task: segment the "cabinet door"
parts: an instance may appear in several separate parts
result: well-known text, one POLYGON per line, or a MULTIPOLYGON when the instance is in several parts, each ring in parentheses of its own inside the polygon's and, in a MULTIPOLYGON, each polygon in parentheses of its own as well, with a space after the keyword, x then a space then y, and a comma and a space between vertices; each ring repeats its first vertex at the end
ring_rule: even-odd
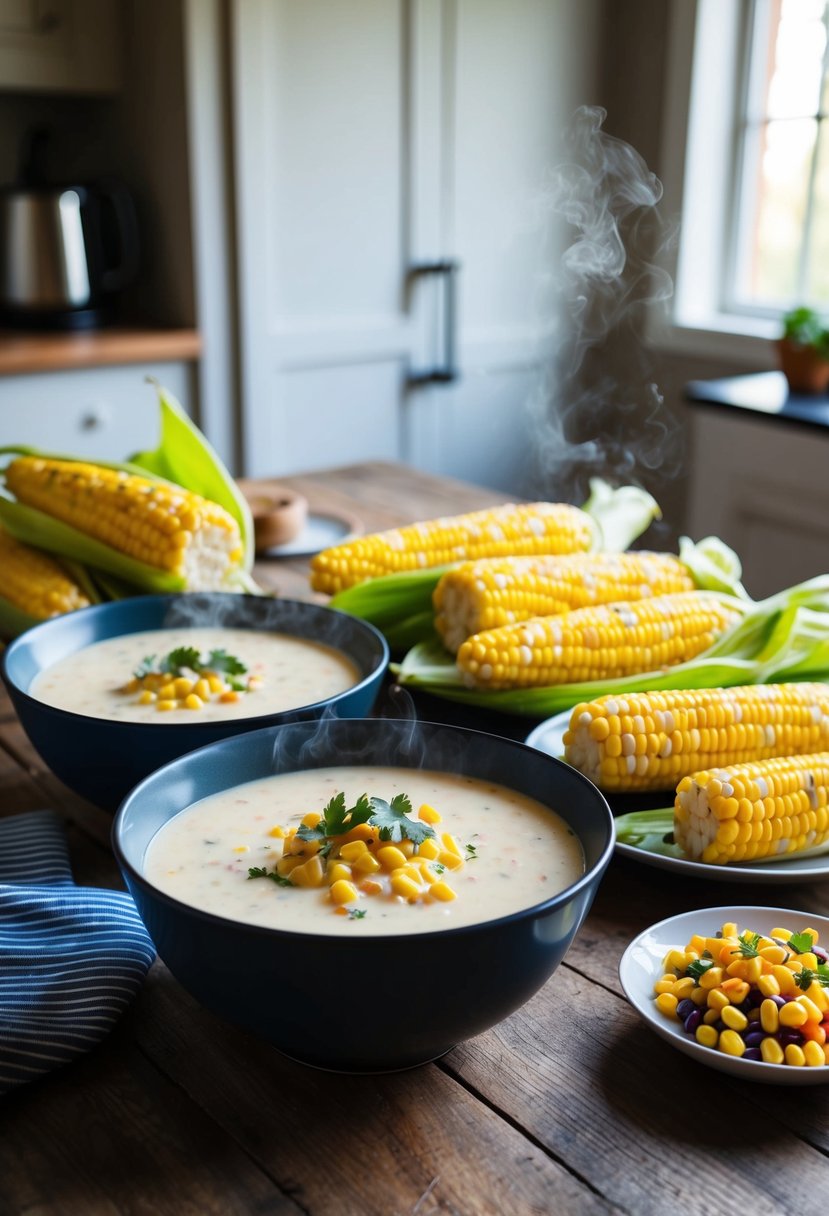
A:
POLYGON ((695 540, 714 533, 733 547, 742 560, 744 585, 753 597, 761 598, 829 570, 829 539, 825 525, 829 514, 829 491, 826 487, 825 467, 829 451, 829 435, 816 428, 798 427, 779 422, 729 415, 728 411, 698 410, 693 413, 689 532, 695 540))
POLYGON ((518 493, 533 453, 527 408, 545 351, 537 335, 551 320, 537 313, 539 283, 546 273, 548 225, 538 223, 538 205, 586 49, 591 6, 536 0, 302 0, 235 0, 234 110, 237 162, 245 471, 266 475, 369 458, 402 458, 430 471, 458 475, 518 493), (436 276, 411 277, 412 268, 448 259, 460 262, 454 327, 462 379, 447 385, 412 382, 412 375, 441 366, 445 358, 442 284, 436 276))
POLYGON ((192 398, 190 365, 183 363, 163 363, 40 374, 0 377, 0 446, 15 444, 35 446, 45 450, 97 459, 121 461, 133 452, 156 446, 159 439, 159 411, 155 388, 145 380, 149 374, 163 384, 188 408, 192 398))

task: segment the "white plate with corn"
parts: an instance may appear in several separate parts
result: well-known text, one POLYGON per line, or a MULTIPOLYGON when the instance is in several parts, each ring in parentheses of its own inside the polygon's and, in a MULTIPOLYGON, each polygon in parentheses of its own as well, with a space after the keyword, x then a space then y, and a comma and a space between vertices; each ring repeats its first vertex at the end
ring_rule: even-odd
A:
POLYGON ((624 994, 651 1029, 672 1046, 698 1062, 744 1080, 783 1085, 811 1085, 829 1082, 829 1048, 825 1045, 829 1023, 829 958, 821 944, 829 941, 829 919, 790 909, 745 906, 702 909, 672 917, 648 928, 631 942, 620 960, 619 975, 624 994))
POLYGON ((624 855, 653 866, 711 880, 764 883, 806 883, 829 876, 829 685, 800 683, 628 694, 622 697, 601 697, 547 720, 528 735, 526 743, 566 760, 596 783, 609 798, 665 794, 666 808, 638 811, 617 817, 617 850, 624 855))

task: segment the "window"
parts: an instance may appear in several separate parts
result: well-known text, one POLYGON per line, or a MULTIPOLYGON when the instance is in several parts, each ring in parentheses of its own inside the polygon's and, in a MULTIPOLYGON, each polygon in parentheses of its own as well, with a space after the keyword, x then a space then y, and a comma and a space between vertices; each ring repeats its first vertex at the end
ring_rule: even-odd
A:
POLYGON ((795 302, 829 306, 829 132, 827 64, 827 0, 756 0, 751 9, 740 118, 731 258, 727 264, 724 302, 733 312, 772 310, 774 314, 795 302))
POLYGON ((732 356, 760 367, 773 365, 768 340, 779 335, 781 312, 793 304, 808 303, 829 309, 829 0, 672 0, 662 166, 666 212, 682 218, 676 252, 663 259, 676 284, 670 328, 652 335, 657 342, 674 349, 732 356))

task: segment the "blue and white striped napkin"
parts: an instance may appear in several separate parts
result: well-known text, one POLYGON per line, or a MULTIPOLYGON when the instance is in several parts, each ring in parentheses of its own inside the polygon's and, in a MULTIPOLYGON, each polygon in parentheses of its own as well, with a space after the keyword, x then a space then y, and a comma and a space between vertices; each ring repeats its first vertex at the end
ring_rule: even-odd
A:
POLYGON ((129 894, 74 886, 62 823, 54 811, 42 810, 0 819, 0 1094, 70 1061, 102 1040, 137 992, 156 954, 129 894))

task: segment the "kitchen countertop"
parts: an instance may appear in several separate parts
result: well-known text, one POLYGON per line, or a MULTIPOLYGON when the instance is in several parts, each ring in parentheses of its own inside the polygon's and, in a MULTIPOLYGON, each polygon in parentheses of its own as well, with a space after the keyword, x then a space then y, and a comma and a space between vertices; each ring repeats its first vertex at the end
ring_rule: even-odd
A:
MULTIPOLYGON (((428 1065, 401 1074, 351 1077, 305 1069, 199 1007, 157 961, 133 1007, 99 1048, 73 1064, 9 1095, 0 1107, 0 1213, 80 1214, 283 1213, 293 1216, 437 1216, 628 1213, 632 1216, 664 1216, 665 1210, 729 1216, 824 1213, 829 1131, 829 1086, 800 1091, 742 1082, 702 1067, 669 1047, 644 1026, 622 996, 616 969, 624 947, 641 929, 672 914, 725 903, 764 904, 829 915, 827 885, 735 887, 680 878, 618 858, 612 862, 587 920, 562 965, 541 992, 503 1023, 428 1065)), ((387 464, 369 464, 284 480, 309 497, 312 509, 358 516, 367 530, 503 501, 499 494, 387 464)), ((109 846, 110 817, 68 793, 41 764, 5 699, 0 701, 0 814, 51 805, 66 814, 77 882, 106 887, 122 886, 109 846)), ((260 581, 286 595, 308 595, 305 560, 275 560, 258 566, 260 581)), ((532 721, 513 719, 513 733, 526 734, 532 721)), ((431 715, 448 708, 432 701, 431 715)))
POLYGON ((779 419, 784 424, 823 430, 829 429, 829 395, 810 396, 790 393, 786 379, 781 371, 765 372, 689 382, 685 387, 685 397, 691 404, 715 408, 722 407, 731 414, 779 419))
POLYGON ((196 360, 201 354, 201 336, 195 329, 115 326, 94 330, 83 330, 64 332, 35 332, 19 330, 0 329, 0 376, 140 363, 196 360))

